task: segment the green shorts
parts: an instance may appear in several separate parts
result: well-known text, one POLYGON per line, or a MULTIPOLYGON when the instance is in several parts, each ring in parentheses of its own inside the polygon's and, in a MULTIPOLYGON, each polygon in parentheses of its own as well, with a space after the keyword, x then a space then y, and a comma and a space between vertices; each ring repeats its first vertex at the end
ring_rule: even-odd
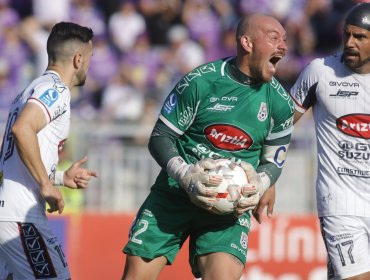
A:
POLYGON ((197 256, 214 252, 225 252, 235 256, 245 265, 248 248, 248 236, 250 229, 250 216, 249 212, 238 218, 233 215, 218 215, 210 213, 196 206, 185 196, 163 192, 153 189, 139 210, 130 230, 129 240, 122 252, 144 258, 153 259, 161 256, 165 256, 170 264, 172 264, 178 252, 185 241, 189 236, 189 253, 190 257, 189 260, 194 276, 199 277, 199 271, 195 260, 197 256))

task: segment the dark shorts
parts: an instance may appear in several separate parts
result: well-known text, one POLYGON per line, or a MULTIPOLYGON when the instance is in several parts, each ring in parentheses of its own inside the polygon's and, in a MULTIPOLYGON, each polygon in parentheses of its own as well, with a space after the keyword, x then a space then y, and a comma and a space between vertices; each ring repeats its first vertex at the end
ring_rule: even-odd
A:
POLYGON ((235 256, 245 265, 248 245, 248 236, 250 229, 250 214, 248 213, 238 218, 232 215, 218 215, 210 213, 192 204, 186 196, 176 195, 156 190, 152 190, 147 198, 139 210, 130 230, 130 235, 129 240, 122 252, 149 259, 153 259, 161 256, 165 256, 170 264, 172 264, 178 252, 185 241, 189 236, 189 246, 190 264, 194 275, 199 277, 197 266, 195 260, 197 256, 215 252, 225 252, 235 256))

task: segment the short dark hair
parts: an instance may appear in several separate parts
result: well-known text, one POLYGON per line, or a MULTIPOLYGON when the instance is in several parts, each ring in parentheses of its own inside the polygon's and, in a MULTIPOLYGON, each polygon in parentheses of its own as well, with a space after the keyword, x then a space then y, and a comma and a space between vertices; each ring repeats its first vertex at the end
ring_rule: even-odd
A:
POLYGON ((49 60, 54 61, 58 59, 58 52, 59 46, 68 41, 75 41, 83 43, 87 43, 92 39, 94 35, 92 29, 87 27, 82 26, 75 23, 69 22, 60 22, 55 24, 52 29, 47 41, 47 51, 49 58, 49 60))

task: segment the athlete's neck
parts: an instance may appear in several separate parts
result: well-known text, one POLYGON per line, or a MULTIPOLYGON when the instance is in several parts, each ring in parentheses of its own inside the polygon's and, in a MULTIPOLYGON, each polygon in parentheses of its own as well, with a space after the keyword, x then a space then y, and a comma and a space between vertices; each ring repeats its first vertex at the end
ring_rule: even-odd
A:
POLYGON ((51 65, 49 64, 46 70, 47 71, 53 71, 59 74, 61 80, 67 87, 71 89, 73 86, 72 80, 72 76, 71 72, 68 68, 67 66, 62 66, 55 64, 51 65))
POLYGON ((238 82, 243 83, 241 84, 252 86, 256 85, 260 83, 261 82, 245 74, 237 67, 236 63, 236 59, 232 59, 228 65, 228 71, 230 76, 238 82))

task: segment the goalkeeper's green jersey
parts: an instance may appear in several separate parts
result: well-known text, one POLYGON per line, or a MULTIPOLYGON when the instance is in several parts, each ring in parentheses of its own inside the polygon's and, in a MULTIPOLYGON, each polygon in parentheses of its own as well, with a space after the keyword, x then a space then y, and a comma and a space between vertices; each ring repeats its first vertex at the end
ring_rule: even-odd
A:
MULTIPOLYGON (((264 144, 268 141, 269 145, 282 144, 281 139, 288 139, 292 131, 293 115, 293 103, 289 95, 274 77, 269 83, 260 82, 254 83, 236 67, 235 58, 231 57, 208 63, 200 66, 184 76, 175 86, 164 102, 159 118, 171 129, 181 136, 177 139, 176 146, 180 155, 189 163, 194 163, 203 158, 210 158, 214 159, 227 158, 237 162, 241 160, 251 163, 256 169, 259 163, 264 144)), ((175 180, 169 177, 166 171, 162 170, 153 188, 160 189, 179 188, 175 180)))

